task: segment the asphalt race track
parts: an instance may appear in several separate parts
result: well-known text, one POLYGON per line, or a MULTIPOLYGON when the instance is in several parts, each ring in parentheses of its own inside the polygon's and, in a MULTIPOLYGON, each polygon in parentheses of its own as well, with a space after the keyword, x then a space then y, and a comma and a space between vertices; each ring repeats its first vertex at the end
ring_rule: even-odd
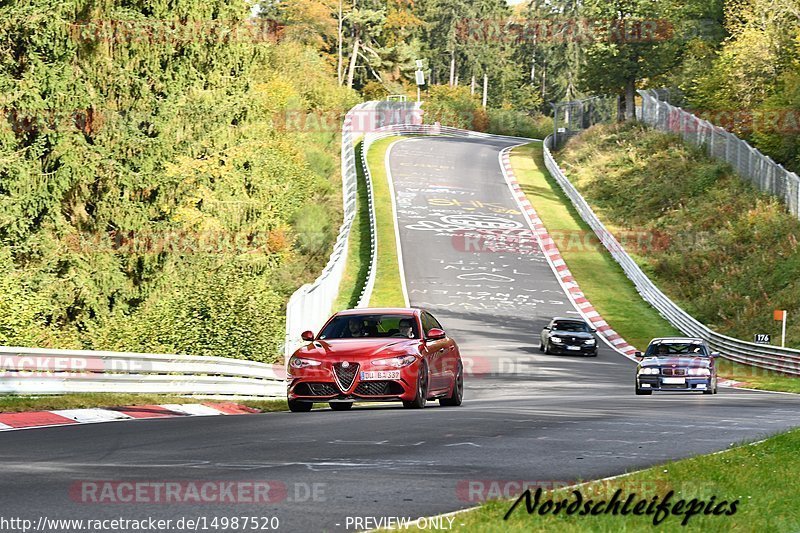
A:
POLYGON ((415 138, 393 144, 390 163, 396 195, 407 288, 411 303, 429 308, 458 341, 467 363, 465 402, 461 408, 441 408, 436 403, 419 412, 391 405, 357 408, 347 412, 280 413, 248 416, 150 420, 7 432, 0 435, 1 487, 5 516, 63 518, 181 518, 251 516, 280 518, 280 531, 342 531, 349 517, 420 516, 437 514, 475 505, 468 481, 515 481, 562 483, 617 474, 673 459, 714 451, 800 425, 800 396, 725 389, 717 395, 658 395, 637 398, 633 393, 633 363, 602 344, 598 358, 547 356, 538 351, 538 332, 550 316, 575 313, 540 252, 528 244, 473 248, 475 229, 492 239, 526 227, 498 166, 498 152, 510 142, 445 138, 415 138), (85 503, 74 492, 75 483, 101 480, 137 481, 274 481, 287 492, 273 504, 199 504, 85 503))

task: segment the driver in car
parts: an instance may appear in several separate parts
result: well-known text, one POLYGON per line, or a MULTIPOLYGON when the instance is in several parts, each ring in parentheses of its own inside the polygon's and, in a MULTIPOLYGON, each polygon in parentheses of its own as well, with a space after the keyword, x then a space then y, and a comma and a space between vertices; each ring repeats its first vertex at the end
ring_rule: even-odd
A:
POLYGON ((348 331, 351 337, 363 337, 367 336, 367 332, 364 329, 362 321, 359 319, 353 318, 348 321, 348 331))
POLYGON ((412 324, 411 320, 407 319, 401 319, 399 322, 399 331, 397 335, 402 337, 409 338, 413 338, 413 333, 412 324))

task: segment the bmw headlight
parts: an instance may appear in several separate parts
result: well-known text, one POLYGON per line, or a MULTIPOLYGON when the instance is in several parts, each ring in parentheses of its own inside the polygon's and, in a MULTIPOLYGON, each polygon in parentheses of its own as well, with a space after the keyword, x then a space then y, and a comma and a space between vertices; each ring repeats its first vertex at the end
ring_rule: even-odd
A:
POLYGON ((389 366, 397 368, 401 368, 412 364, 418 359, 413 355, 404 355, 390 358, 375 360, 372 361, 372 364, 376 366, 389 366))
POLYGON ((710 376, 710 370, 706 368, 689 368, 687 374, 690 376, 710 376))
POLYGON ((641 375, 655 375, 659 374, 659 369, 654 367, 642 367, 644 368, 640 368, 638 373, 641 375))
POLYGON ((593 345, 596 343, 595 339, 589 339, 585 341, 584 340, 584 344, 589 345, 593 345))
POLYGON ((321 365, 321 362, 309 359, 300 358, 300 357, 293 356, 289 362, 289 366, 295 369, 299 369, 321 365))
POLYGON ((557 337, 551 337, 550 340, 554 343, 559 344, 563 343, 563 340, 561 338, 557 337))

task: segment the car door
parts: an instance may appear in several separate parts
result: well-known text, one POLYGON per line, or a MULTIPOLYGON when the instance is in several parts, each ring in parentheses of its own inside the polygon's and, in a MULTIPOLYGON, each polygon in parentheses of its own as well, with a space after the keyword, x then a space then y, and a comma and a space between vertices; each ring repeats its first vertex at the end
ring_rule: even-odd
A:
POLYGON ((432 329, 437 328, 441 329, 441 326, 430 313, 423 312, 421 318, 423 329, 423 333, 426 339, 425 348, 429 365, 429 377, 430 375, 429 388, 429 392, 439 392, 449 385, 445 382, 443 366, 448 348, 450 339, 447 337, 440 339, 427 339, 427 333, 432 329))
MULTIPOLYGON (((445 336, 443 349, 445 350, 441 353, 439 369, 442 381, 442 389, 449 391, 455 381, 455 377, 458 369, 459 359, 459 355, 457 346, 454 340, 448 335, 445 336)), ((436 327, 446 332, 446 331, 439 321, 432 315, 430 315, 433 322, 436 327)))

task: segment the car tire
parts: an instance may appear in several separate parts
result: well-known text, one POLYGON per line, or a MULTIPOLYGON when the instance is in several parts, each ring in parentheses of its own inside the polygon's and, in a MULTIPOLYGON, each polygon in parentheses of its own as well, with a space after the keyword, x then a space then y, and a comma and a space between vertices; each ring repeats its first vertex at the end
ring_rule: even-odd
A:
POLYGON ((351 409, 353 405, 353 402, 329 402, 330 408, 334 411, 345 411, 351 409))
POLYGON ((549 345, 549 343, 546 343, 544 347, 544 353, 548 355, 551 355, 551 351, 549 345))
POLYGON ((459 406, 462 404, 463 396, 463 387, 464 383, 463 376, 463 369, 461 363, 459 363, 452 394, 448 397, 444 397, 439 399, 440 406, 459 406))
POLYGON ((539 350, 540 352, 544 352, 545 350, 544 343, 540 340, 539 346, 539 350))
POLYGON ((413 409, 421 409, 425 407, 427 401, 428 383, 428 369, 427 364, 423 362, 418 376, 416 388, 416 394, 414 399, 410 401, 403 401, 404 408, 413 409))
POLYGON ((288 405, 291 412, 308 412, 312 410, 313 404, 312 402, 306 402, 294 400, 288 400, 288 405))
POLYGON ((714 384, 714 387, 710 389, 706 390, 703 391, 703 394, 709 394, 707 395, 717 394, 718 390, 718 388, 716 384, 714 384))
POLYGON ((591 357, 597 357, 598 355, 598 351, 596 350, 590 354, 588 355, 591 357))

